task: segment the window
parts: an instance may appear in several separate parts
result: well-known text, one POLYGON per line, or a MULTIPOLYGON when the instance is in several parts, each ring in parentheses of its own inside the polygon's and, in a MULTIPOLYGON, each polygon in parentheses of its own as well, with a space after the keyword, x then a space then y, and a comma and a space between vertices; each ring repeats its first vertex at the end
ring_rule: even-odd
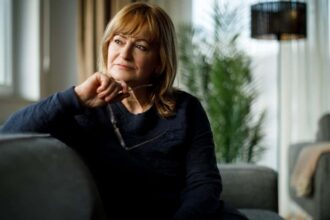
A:
POLYGON ((12 53, 11 49, 12 41, 11 42, 12 36, 12 5, 11 0, 0 0, 0 49, 1 47, 0 54, 0 95, 11 93, 12 91, 12 64, 11 66, 12 60, 12 53))
POLYGON ((9 98, 22 98, 28 100, 37 100, 39 97, 39 89, 40 43, 40 9, 41 0, 31 0, 27 1, 23 0, 0 0, 0 82, 0 97, 9 98))

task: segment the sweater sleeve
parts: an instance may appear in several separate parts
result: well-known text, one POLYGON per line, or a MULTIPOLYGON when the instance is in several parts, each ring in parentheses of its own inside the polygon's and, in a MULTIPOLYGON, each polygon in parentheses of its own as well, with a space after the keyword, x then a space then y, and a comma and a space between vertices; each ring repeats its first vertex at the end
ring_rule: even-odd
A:
POLYGON ((186 168, 185 187, 181 199, 181 206, 174 216, 172 220, 198 220, 207 219, 210 217, 215 215, 219 206, 220 193, 222 189, 220 173, 217 167, 214 146, 213 137, 208 119, 206 114, 200 103, 197 99, 194 99, 192 103, 188 106, 189 112, 188 120, 190 132, 189 135, 191 142, 186 155, 186 168))
POLYGON ((12 114, 7 120, 4 124, 0 132, 3 133, 49 133, 54 136, 62 140, 69 130, 76 129, 76 126, 74 120, 74 115, 78 114, 83 109, 74 91, 73 86, 65 91, 57 93, 37 103, 28 106, 12 114))

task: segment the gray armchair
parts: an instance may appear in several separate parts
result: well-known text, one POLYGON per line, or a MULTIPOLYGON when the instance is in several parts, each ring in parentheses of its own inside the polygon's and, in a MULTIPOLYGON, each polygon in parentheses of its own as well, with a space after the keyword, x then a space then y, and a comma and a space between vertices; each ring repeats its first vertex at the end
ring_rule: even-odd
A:
POLYGON ((278 210, 278 177, 276 172, 270 168, 258 165, 246 164, 239 165, 235 164, 221 164, 219 166, 223 184, 223 188, 222 199, 237 208, 251 220, 268 220, 283 219, 277 214, 278 210))
POLYGON ((326 220, 330 219, 330 211, 329 207, 330 199, 330 189, 329 185, 330 181, 330 152, 324 153, 322 154, 317 162, 315 172, 313 178, 312 176, 311 192, 303 196, 297 195, 296 190, 292 185, 291 180, 298 158, 301 153, 303 149, 316 147, 320 143, 330 143, 330 114, 326 114, 319 120, 317 136, 315 142, 298 143, 290 145, 289 150, 289 190, 290 196, 295 203, 296 203, 311 216, 315 220, 326 220))
MULTIPOLYGON (((0 135, 0 220, 7 220, 32 219, 36 220, 43 219, 68 219, 72 220, 105 219, 102 203, 92 176, 87 168, 77 154, 71 149, 59 141, 46 135, 34 135, 21 134, 17 135, 0 135)), ((269 168, 251 165, 220 165, 220 170, 222 177, 224 190, 222 198, 233 206, 240 209, 250 220, 264 220, 281 219, 277 214, 277 174, 269 168)))

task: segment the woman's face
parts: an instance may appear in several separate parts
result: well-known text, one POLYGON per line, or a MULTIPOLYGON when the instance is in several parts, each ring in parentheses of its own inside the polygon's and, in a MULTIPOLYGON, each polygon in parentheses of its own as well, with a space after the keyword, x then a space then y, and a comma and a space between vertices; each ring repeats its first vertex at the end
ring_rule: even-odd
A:
POLYGON ((118 34, 113 37, 109 44, 108 49, 107 69, 109 74, 116 80, 122 80, 126 82, 129 86, 133 86, 138 85, 149 83, 152 78, 153 78, 153 74, 159 73, 159 56, 158 51, 155 45, 148 41, 148 36, 146 32, 142 30, 138 35, 133 37, 125 35, 118 34))

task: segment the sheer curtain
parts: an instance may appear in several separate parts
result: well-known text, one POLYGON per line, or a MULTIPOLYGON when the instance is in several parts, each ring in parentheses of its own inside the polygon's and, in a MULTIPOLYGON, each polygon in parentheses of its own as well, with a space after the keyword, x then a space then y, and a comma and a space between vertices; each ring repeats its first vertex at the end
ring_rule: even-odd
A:
POLYGON ((100 42, 105 28, 107 23, 110 19, 111 13, 111 1, 107 0, 78 0, 78 18, 77 33, 78 39, 77 43, 78 53, 78 77, 80 82, 84 81, 86 78, 97 70, 97 62, 99 47, 100 42))
POLYGON ((308 35, 306 40, 290 41, 281 43, 281 71, 281 107, 280 112, 281 116, 280 141, 279 186, 280 196, 280 211, 283 216, 287 216, 294 206, 290 201, 288 194, 288 171, 287 156, 289 144, 304 141, 312 141, 316 138, 317 122, 321 115, 326 112, 330 112, 330 99, 328 98, 330 93, 330 77, 329 38, 329 4, 328 0, 319 0, 317 1, 307 1, 308 13, 308 35))

